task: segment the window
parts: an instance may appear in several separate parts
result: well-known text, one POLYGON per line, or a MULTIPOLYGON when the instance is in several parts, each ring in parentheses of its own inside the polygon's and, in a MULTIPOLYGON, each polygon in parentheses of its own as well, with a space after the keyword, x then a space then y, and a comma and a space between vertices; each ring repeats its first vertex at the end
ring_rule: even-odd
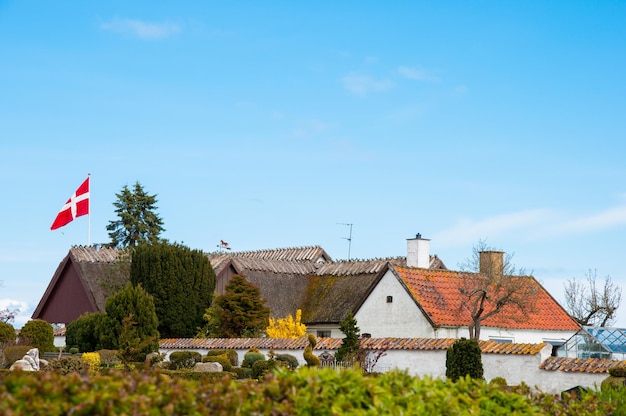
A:
POLYGON ((513 339, 511 338, 501 338, 489 337, 490 341, 493 341, 501 343, 512 343, 513 341, 513 339))
POLYGON ((363 338, 371 338, 371 333, 362 333, 361 336, 363 338))
POLYGON ((386 298, 386 302, 388 303, 392 303, 393 301, 393 296, 387 296, 386 298))
POLYGON ((318 330, 317 333, 317 338, 330 338, 331 336, 331 331, 329 330, 318 330))

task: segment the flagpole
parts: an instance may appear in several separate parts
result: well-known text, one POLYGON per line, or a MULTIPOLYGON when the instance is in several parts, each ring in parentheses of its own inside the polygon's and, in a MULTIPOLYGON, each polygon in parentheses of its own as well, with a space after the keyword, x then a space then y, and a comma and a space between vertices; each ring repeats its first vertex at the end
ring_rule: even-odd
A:
POLYGON ((88 209, 88 246, 90 246, 90 234, 91 206, 91 186, 90 173, 88 173, 89 183, 89 190, 88 209))

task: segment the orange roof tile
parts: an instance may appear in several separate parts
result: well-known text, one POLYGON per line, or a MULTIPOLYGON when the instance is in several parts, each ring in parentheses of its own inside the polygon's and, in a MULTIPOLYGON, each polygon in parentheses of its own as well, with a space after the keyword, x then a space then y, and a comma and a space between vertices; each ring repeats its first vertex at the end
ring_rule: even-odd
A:
MULTIPOLYGON (((471 321, 470 315, 463 303, 468 301, 466 296, 462 295, 460 289, 468 279, 479 274, 454 271, 403 267, 395 266, 395 270, 409 289, 413 296, 436 326, 467 326, 471 321)), ((522 312, 516 307, 509 305, 505 306, 500 312, 482 321, 481 326, 486 327, 496 327, 516 329, 557 330, 579 330, 579 326, 548 292, 531 276, 516 276, 515 279, 528 279, 533 291, 535 304, 533 310, 522 312)), ((487 301, 485 314, 495 307, 487 301)))
MULTIPOLYGON (((160 348, 167 349, 243 349, 258 348, 262 349, 303 350, 308 344, 308 339, 304 337, 294 339, 264 338, 172 338, 160 340, 160 348)), ((369 351, 380 350, 447 350, 458 340, 451 338, 436 339, 432 338, 364 338, 359 341, 362 348, 369 351)), ((537 355, 546 344, 527 344, 501 343, 483 340, 479 342, 482 353, 526 355, 537 355)), ((337 350, 341 345, 343 340, 339 338, 319 338, 314 350, 337 350)))
POLYGON ((609 369, 617 367, 621 367, 626 365, 626 361, 594 358, 582 359, 563 357, 548 357, 545 361, 540 364, 539 368, 548 371, 580 372, 591 373, 608 373, 609 369))

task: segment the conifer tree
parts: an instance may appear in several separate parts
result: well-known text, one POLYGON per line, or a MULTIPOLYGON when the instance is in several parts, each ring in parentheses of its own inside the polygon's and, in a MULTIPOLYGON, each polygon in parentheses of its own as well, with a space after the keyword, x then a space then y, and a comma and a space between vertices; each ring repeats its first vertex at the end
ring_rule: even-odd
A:
POLYGON ((204 314, 211 304, 216 280, 214 271, 206 255, 201 250, 194 250, 182 245, 163 242, 138 246, 133 252, 130 272, 131 282, 136 285, 141 284, 144 289, 153 296, 156 312, 159 322, 159 333, 166 338, 180 338, 193 337, 204 324, 204 314))
POLYGON ((247 281, 245 277, 240 275, 234 275, 226 286, 224 294, 216 297, 211 307, 207 310, 205 315, 206 325, 199 335, 220 338, 257 337, 262 336, 268 321, 270 310, 265 305, 265 300, 261 298, 258 287, 247 281))
POLYGON ((118 219, 114 221, 110 221, 106 228, 109 233, 111 241, 110 246, 117 248, 132 247, 147 242, 153 243, 159 241, 159 236, 164 230, 162 220, 156 212, 156 195, 148 195, 145 191, 140 183, 136 182, 132 191, 125 185, 120 193, 116 194, 118 200, 113 203, 118 219))
POLYGON ((481 351, 478 340, 461 338, 457 340, 446 352, 446 377, 455 380, 468 376, 477 379, 483 379, 483 368, 481 356, 481 351))
POLYGON ((340 329, 344 334, 345 336, 341 345, 335 354, 335 359, 338 361, 345 361, 353 358, 359 350, 359 341, 360 329, 357 325, 357 322, 352 313, 353 312, 349 312, 340 324, 340 329))
POLYGON ((132 335, 143 348, 136 352, 144 355, 150 352, 157 351, 158 347, 159 333, 157 329, 158 325, 158 321, 152 296, 148 293, 139 285, 129 284, 111 297, 107 299, 105 308, 110 330, 116 342, 115 349, 126 346, 120 344, 128 334, 130 325, 132 331, 132 335))

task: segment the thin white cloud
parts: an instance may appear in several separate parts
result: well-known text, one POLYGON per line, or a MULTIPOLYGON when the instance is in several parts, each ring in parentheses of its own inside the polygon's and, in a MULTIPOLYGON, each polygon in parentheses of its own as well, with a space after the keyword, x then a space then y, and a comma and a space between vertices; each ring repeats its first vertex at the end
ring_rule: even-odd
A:
POLYGON ((105 30, 120 34, 133 36, 143 39, 152 40, 163 39, 178 34, 182 29, 180 24, 169 22, 163 22, 159 23, 142 21, 143 20, 115 18, 107 22, 102 23, 100 27, 105 30))
POLYGON ((480 239, 508 236, 515 232, 518 238, 524 238, 532 240, 541 240, 561 237, 574 234, 589 233, 626 225, 626 205, 621 205, 598 212, 588 214, 573 218, 567 218, 567 214, 545 209, 528 210, 498 215, 479 220, 469 219, 461 219, 453 226, 436 233, 432 238, 444 245, 453 246, 474 243, 480 239))
POLYGON ((408 66, 400 66, 397 70, 398 74, 404 77, 412 80, 425 81, 438 81, 439 77, 435 76, 429 71, 419 66, 410 67, 408 66))
POLYGON ((482 238, 493 238, 512 231, 525 230, 529 227, 544 223, 552 215, 546 210, 537 209, 533 210, 528 210, 512 213, 498 215, 481 220, 462 219, 457 224, 452 227, 436 233, 433 238, 438 244, 451 246, 458 245, 465 245, 469 243, 474 243, 482 238))
POLYGON ((546 231, 553 234, 573 234, 593 231, 615 227, 615 226, 626 225, 626 205, 615 207, 599 212, 577 218, 557 224, 546 231))
POLYGON ((12 312, 17 311, 13 324, 14 328, 21 328, 26 322, 30 320, 33 311, 29 309, 28 303, 23 301, 8 298, 0 299, 0 310, 4 310, 7 309, 12 312))
POLYGON ((352 93, 358 96, 363 97, 367 95, 371 92, 382 92, 390 90, 393 86, 393 82, 389 80, 383 79, 378 80, 366 75, 355 73, 351 73, 344 77, 341 80, 345 88, 352 93))

